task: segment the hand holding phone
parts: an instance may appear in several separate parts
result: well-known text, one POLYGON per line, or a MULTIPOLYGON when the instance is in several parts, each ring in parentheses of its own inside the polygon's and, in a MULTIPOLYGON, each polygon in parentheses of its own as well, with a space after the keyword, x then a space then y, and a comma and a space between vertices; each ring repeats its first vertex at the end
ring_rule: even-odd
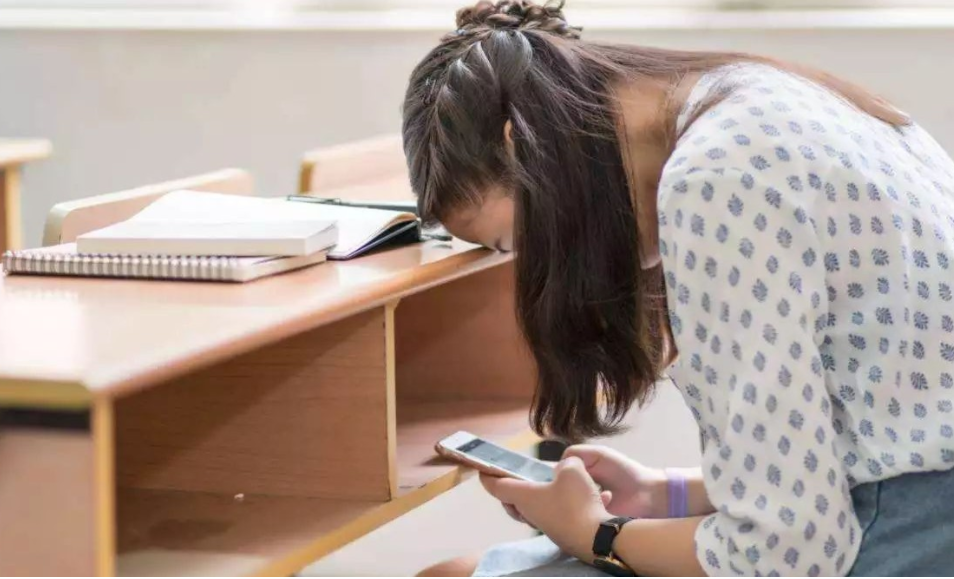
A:
POLYGON ((529 456, 506 449, 465 431, 460 431, 436 443, 435 449, 438 454, 487 474, 499 477, 509 477, 534 482, 551 482, 555 474, 552 466, 529 456))

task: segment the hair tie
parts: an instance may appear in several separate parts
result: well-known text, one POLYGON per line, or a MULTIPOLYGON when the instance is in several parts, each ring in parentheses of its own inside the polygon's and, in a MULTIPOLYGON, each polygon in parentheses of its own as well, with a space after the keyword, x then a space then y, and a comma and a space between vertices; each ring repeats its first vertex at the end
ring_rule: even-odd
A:
POLYGON ((669 518, 684 518, 688 516, 688 487, 686 477, 680 472, 674 469, 665 469, 667 478, 668 496, 669 502, 668 515, 669 518))

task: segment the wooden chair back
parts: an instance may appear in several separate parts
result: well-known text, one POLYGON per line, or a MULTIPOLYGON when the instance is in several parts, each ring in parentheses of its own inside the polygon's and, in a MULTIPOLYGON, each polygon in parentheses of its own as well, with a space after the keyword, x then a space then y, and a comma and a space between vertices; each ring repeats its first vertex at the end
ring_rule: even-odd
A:
POLYGON ((408 180, 407 169, 401 137, 397 135, 389 135, 313 150, 305 154, 301 165, 299 192, 320 195, 327 194, 349 199, 380 200, 409 200, 414 198, 408 180))

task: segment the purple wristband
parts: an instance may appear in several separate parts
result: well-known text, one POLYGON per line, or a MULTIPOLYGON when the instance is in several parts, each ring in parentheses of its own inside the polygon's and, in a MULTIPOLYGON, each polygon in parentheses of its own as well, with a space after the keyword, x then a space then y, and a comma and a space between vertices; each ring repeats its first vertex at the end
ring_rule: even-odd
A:
POLYGON ((684 518, 688 516, 688 497, 687 480, 682 474, 672 469, 665 469, 665 473, 667 477, 668 495, 669 499, 668 502, 669 506, 668 513, 669 518, 684 518))

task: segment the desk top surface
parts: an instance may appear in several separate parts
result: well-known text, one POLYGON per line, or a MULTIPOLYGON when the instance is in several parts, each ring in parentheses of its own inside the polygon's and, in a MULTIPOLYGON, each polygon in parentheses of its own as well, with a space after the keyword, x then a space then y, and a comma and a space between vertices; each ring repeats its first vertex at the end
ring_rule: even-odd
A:
POLYGON ((0 275, 0 403, 60 407, 86 407, 93 398, 109 397, 132 391, 311 328, 320 326, 439 284, 507 262, 511 257, 455 240, 451 242, 431 241, 381 252, 351 261, 328 263, 244 284, 151 281, 0 275))
POLYGON ((49 141, 38 139, 8 139, 0 138, 0 167, 11 165, 15 165, 31 161, 45 158, 51 154, 51 145, 49 141))

